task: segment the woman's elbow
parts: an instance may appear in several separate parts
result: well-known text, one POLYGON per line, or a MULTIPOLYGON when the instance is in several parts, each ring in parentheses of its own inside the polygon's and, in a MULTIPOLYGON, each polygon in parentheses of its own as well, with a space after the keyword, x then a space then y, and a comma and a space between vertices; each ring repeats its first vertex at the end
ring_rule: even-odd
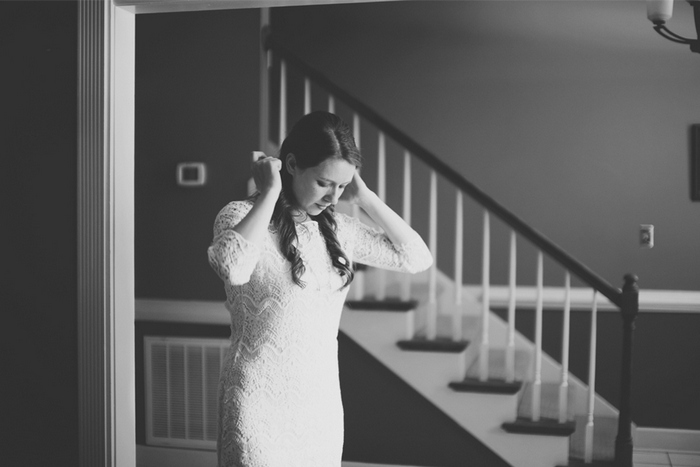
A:
POLYGON ((217 251, 217 249, 213 247, 209 247, 208 252, 208 261, 210 266, 221 280, 226 284, 235 286, 239 285, 243 285, 249 282, 252 274, 252 269, 244 268, 237 264, 233 264, 229 261, 225 260, 217 251))
POLYGON ((432 266, 434 261, 432 256, 429 252, 428 254, 418 258, 413 258, 408 261, 406 265, 407 273, 414 274, 422 272, 428 269, 432 266))

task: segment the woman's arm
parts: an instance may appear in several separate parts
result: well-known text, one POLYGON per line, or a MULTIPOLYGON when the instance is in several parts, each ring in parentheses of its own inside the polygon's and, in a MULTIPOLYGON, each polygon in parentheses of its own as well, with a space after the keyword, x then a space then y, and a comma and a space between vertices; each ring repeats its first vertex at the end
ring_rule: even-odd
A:
POLYGON ((352 183, 347 187, 341 198, 347 201, 359 205, 383 231, 383 234, 355 219, 349 222, 353 225, 354 237, 353 260, 372 266, 396 271, 414 273, 422 271, 430 267, 433 261, 432 255, 419 234, 412 229, 404 220, 382 201, 376 194, 369 190, 357 172, 352 183))
POLYGON ((233 229, 247 240, 253 243, 260 245, 266 234, 271 220, 275 205, 279 197, 281 189, 281 181, 280 172, 282 165, 280 159, 264 156, 252 164, 252 174, 258 190, 260 193, 251 209, 248 213, 233 229))
POLYGON ((361 178, 358 172, 356 172, 352 182, 346 189, 341 198, 351 203, 356 204, 364 210, 374 222, 382 228, 391 242, 397 245, 407 244, 421 237, 396 213, 388 206, 373 192, 369 189, 361 178))
POLYGON ((245 202, 233 202, 226 206, 217 216, 214 229, 214 239, 208 250, 208 259, 211 266, 224 282, 234 285, 240 285, 248 282, 259 259, 264 240, 268 233, 268 228, 281 188, 281 181, 279 173, 281 166, 279 159, 264 157, 255 162, 252 168, 253 176, 260 194, 252 206, 245 202))

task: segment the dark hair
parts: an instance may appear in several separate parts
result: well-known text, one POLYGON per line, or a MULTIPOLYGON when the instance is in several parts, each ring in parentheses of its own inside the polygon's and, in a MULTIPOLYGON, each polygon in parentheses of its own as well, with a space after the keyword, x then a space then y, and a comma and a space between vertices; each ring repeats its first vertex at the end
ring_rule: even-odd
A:
MULTIPOLYGON (((300 279, 306 268, 295 245, 297 238, 295 226, 291 211, 298 204, 292 188, 293 182, 292 176, 286 169, 286 159, 289 154, 294 154, 297 165, 301 170, 316 166, 330 158, 342 159, 359 168, 361 164, 361 155, 348 125, 336 115, 323 111, 316 111, 306 115, 296 122, 282 144, 279 153, 283 166, 281 171, 282 189, 274 210, 272 218, 273 225, 278 232, 281 252, 292 265, 292 279, 297 285, 304 287, 304 282, 300 279)), ((313 218, 318 223, 319 229, 325 240, 327 250, 333 265, 345 280, 343 288, 348 286, 354 278, 354 273, 349 260, 341 248, 336 235, 337 224, 335 220, 333 207, 330 206, 313 218)))

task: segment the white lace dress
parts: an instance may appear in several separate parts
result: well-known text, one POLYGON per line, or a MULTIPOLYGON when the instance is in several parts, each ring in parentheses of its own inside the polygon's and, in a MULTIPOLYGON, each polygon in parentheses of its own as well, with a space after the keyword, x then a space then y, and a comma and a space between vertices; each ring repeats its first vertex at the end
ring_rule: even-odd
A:
MULTIPOLYGON (((303 289, 292 282, 289 262, 280 254, 277 234, 270 229, 260 248, 231 229, 252 209, 251 201, 235 201, 223 208, 216 218, 213 242, 208 251, 209 262, 225 284, 227 298, 226 305, 231 315, 231 346, 224 361, 219 388, 219 424, 218 455, 220 467, 340 467, 343 442, 343 413, 338 375, 337 338, 340 317, 348 288, 342 289, 343 281, 332 265, 322 236, 314 220, 297 225, 298 248, 307 270, 301 278, 306 284, 303 289)), ((406 245, 395 245, 384 235, 351 217, 336 212, 338 239, 343 250, 351 261, 398 271, 418 272, 430 266, 433 257, 419 236, 406 245)))

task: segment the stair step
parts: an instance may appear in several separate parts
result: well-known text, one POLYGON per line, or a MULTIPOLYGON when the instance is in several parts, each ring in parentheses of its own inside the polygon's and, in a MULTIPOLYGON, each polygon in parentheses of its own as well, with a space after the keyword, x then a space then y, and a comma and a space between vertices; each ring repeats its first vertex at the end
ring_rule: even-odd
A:
POLYGON ((416 309, 419 301, 413 300, 405 301, 394 299, 379 300, 371 299, 366 299, 362 300, 349 300, 344 303, 349 308, 354 310, 373 311, 390 311, 405 312, 416 309))
POLYGON ((615 461, 595 461, 595 460, 591 463, 586 463, 582 460, 578 459, 570 459, 566 466, 556 466, 559 467, 619 467, 615 461))
MULTIPOLYGON (((593 437, 593 457, 595 461, 610 461, 614 459, 615 455, 615 441, 617 436, 618 426, 618 420, 614 417, 604 417, 598 416, 594 418, 593 437)), ((576 459, 583 459, 585 451, 585 435, 587 420, 587 416, 575 416, 576 430, 570 440, 570 457, 576 459)))
MULTIPOLYGON (((505 349, 495 349, 493 348, 489 350, 489 356, 488 360, 489 364, 489 379, 502 380, 506 380, 506 353, 505 349)), ((530 352, 526 350, 516 349, 514 356, 515 379, 523 381, 528 379, 530 371, 530 352)), ((478 378, 480 373, 479 370, 479 361, 477 358, 466 372, 467 378, 478 378)))
POLYGON ((514 422, 503 423, 502 427, 505 431, 512 433, 559 436, 571 436, 577 428, 575 422, 571 422, 559 423, 558 420, 553 419, 541 418, 538 422, 523 418, 519 418, 514 422))
POLYGON ((416 338, 409 340, 402 340, 396 343, 401 350, 412 351, 442 352, 453 353, 459 353, 464 351, 469 345, 469 341, 455 341, 443 338, 438 338, 431 340, 420 338, 416 338))
POLYGON ((505 380, 495 379, 489 379, 485 381, 481 381, 477 378, 466 378, 462 381, 453 382, 449 383, 449 387, 456 391, 461 392, 486 393, 493 394, 506 394, 510 395, 515 394, 522 388, 522 381, 506 382, 505 380))
MULTIPOLYGON (((542 383, 540 389, 541 396, 540 401, 540 415, 542 418, 559 419, 559 413, 560 383, 542 383)), ((532 383, 528 382, 524 385, 518 409, 518 417, 523 418, 532 418, 532 383)), ((574 419, 574 407, 576 407, 576 391, 573 386, 569 386, 567 393, 567 412, 566 419, 570 421, 574 419)))

